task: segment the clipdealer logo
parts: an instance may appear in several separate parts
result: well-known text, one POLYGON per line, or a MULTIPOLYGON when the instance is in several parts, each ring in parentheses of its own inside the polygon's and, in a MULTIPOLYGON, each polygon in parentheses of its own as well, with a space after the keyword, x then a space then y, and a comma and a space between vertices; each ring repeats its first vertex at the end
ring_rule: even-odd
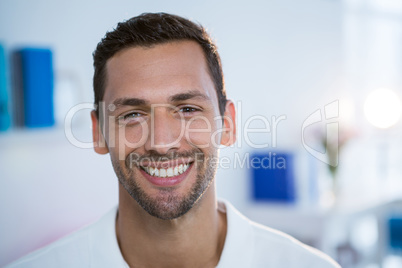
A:
POLYGON ((303 122, 302 127, 302 144, 305 149, 309 153, 314 157, 322 162, 334 167, 338 166, 339 158, 339 121, 338 123, 339 115, 339 99, 324 106, 324 109, 318 109, 314 112, 303 122), (331 144, 334 149, 335 147, 334 155, 337 157, 329 157, 329 152, 327 148, 323 153, 311 147, 306 143, 305 136, 305 130, 309 127, 316 124, 320 123, 326 121, 326 127, 325 144, 331 144))
MULTIPOLYGON (((334 167, 338 167, 339 157, 339 100, 336 100, 315 111, 304 120, 302 125, 301 138, 302 145, 308 153, 320 161, 334 167), (330 152, 326 148, 325 152, 321 152, 309 145, 306 141, 306 137, 305 133, 308 128, 314 125, 316 126, 325 123, 325 131, 324 144, 331 145, 332 152, 335 157, 329 157, 330 152)), ((254 115, 247 119, 244 125, 242 123, 242 108, 240 100, 237 104, 237 110, 236 120, 238 131, 236 146, 241 149, 243 139, 249 147, 256 149, 272 147, 277 148, 277 136, 278 124, 282 121, 287 119, 287 115, 282 115, 278 117, 272 116, 271 121, 261 115, 254 115), (271 134, 271 144, 267 143, 263 144, 255 144, 248 135, 252 133, 264 133, 271 134), (266 126, 263 128, 251 128, 251 122, 260 121, 266 126)), ((81 103, 71 108, 65 118, 65 135, 71 144, 79 148, 93 148, 93 143, 80 141, 74 137, 72 126, 72 120, 75 114, 83 110, 93 110, 93 103, 81 103)), ((182 126, 180 137, 184 136, 188 139, 185 132, 186 126, 182 126)), ((203 132, 211 130, 211 126, 209 124, 206 129, 191 130, 203 132)), ((149 136, 144 132, 141 139, 142 143, 149 136)), ((148 129, 146 121, 144 126, 142 126, 143 130, 152 131, 148 129)), ((114 123, 114 117, 110 117, 109 121, 114 123)), ((114 146, 114 140, 107 146, 114 146)), ((132 144, 121 143, 124 145, 134 146, 132 144)), ((120 127, 118 131, 122 131, 125 129, 120 127)), ((216 136, 216 133, 212 133, 212 137, 216 136)), ((112 110, 113 106, 106 109, 112 110)), ((206 118, 205 123, 210 123, 206 118)), ((219 143, 213 145, 219 147, 219 143)), ((214 120, 221 120, 220 117, 214 120)), ((103 128, 106 126, 103 123, 103 128)), ((240 164, 239 167, 244 166, 240 164)), ((243 160, 247 158, 247 155, 243 160)))

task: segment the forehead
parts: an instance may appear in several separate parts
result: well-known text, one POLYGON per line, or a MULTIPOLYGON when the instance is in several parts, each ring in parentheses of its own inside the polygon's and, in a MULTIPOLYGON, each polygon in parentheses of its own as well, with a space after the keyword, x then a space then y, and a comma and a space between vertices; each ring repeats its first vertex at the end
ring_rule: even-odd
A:
POLYGON ((190 90, 197 90, 211 98, 217 106, 217 96, 211 76, 209 74, 204 53, 200 45, 193 41, 180 41, 157 45, 150 47, 136 47, 124 49, 109 59, 106 65, 106 84, 104 98, 105 103, 110 103, 115 99, 123 97, 129 97, 142 98, 152 101, 162 101, 171 95, 190 90))

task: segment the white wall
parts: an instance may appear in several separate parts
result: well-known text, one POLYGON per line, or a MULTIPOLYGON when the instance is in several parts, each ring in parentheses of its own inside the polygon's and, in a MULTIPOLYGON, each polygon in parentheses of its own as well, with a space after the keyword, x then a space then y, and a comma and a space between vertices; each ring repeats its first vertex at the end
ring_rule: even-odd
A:
MULTIPOLYGON (((343 80, 342 65, 342 2, 330 0, 311 0, 191 1, 108 1, 102 0, 94 1, 2 0, 0 4, 0 39, 9 51, 19 46, 50 46, 54 50, 56 76, 59 80, 58 88, 71 89, 77 92, 69 101, 69 105, 81 102, 92 102, 92 53, 97 43, 107 30, 111 30, 117 22, 145 12, 161 11, 174 13, 198 21, 207 27, 217 41, 223 62, 228 95, 236 101, 241 101, 243 122, 252 115, 259 114, 267 117, 285 115, 287 119, 279 124, 277 147, 300 151, 301 125, 307 116, 331 101, 341 98, 346 94, 342 87, 343 80)), ((117 182, 107 157, 98 156, 90 149, 78 149, 67 142, 61 125, 53 130, 28 131, 12 131, 0 136, 0 266, 98 217, 117 202, 117 182)), ((218 171, 218 193, 229 200, 241 209, 246 207, 249 197, 249 180, 247 170, 228 169, 218 171)), ((90 141, 89 116, 82 112, 77 115, 76 134, 81 140, 90 141)), ((244 153, 251 149, 243 141, 243 145, 222 150, 222 156, 231 157, 236 152, 244 153)), ((261 144, 272 138, 269 134, 256 134, 250 138, 254 143, 261 144)), ((255 121, 255 127, 262 126, 255 121)))

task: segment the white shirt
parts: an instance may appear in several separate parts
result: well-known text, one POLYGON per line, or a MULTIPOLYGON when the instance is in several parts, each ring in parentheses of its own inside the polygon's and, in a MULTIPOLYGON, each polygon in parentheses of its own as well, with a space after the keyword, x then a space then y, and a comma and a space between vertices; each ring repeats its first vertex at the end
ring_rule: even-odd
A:
MULTIPOLYGON (((223 251, 217 268, 258 268, 262 267, 283 268, 341 268, 338 264, 321 252, 308 246, 281 232, 252 222, 241 214, 228 201, 220 201, 226 209, 227 217, 227 233, 223 251)), ((72 267, 76 268, 81 267, 108 268, 129 267, 123 258, 119 248, 115 231, 116 207, 96 222, 57 241, 22 258, 11 264, 6 268, 17 268, 22 267, 35 268, 72 267)))

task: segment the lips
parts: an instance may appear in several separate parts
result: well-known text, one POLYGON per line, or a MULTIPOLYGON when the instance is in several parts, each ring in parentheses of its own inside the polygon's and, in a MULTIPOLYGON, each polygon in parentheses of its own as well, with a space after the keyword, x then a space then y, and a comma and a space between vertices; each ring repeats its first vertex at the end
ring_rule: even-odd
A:
POLYGON ((186 178, 192 167, 194 163, 181 163, 176 165, 165 168, 160 167, 161 165, 159 167, 155 166, 140 166, 140 170, 144 177, 152 184, 156 186, 160 186, 165 187, 174 186, 180 184, 186 178))
POLYGON ((190 166, 190 164, 181 164, 176 166, 167 168, 146 167, 141 167, 146 173, 152 176, 163 178, 167 178, 177 176, 184 173, 190 166))

